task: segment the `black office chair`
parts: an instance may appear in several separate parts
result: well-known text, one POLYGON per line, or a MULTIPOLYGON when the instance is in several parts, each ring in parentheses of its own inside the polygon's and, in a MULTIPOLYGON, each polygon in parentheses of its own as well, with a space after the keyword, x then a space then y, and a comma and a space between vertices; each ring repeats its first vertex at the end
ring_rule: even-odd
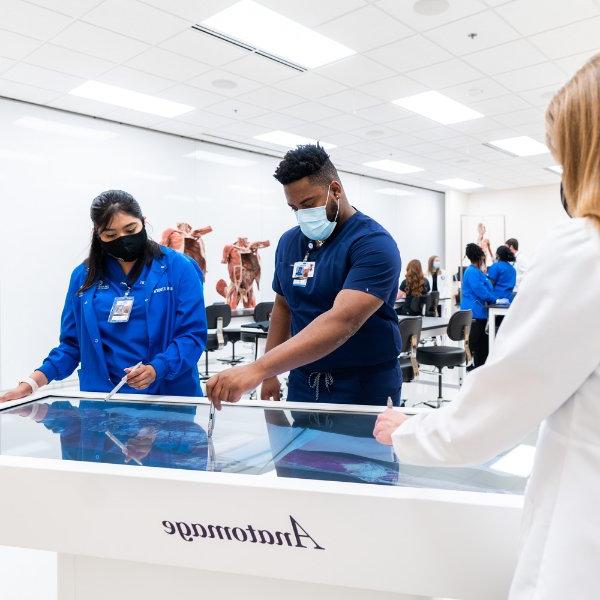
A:
POLYGON ((407 306, 407 298, 404 302, 401 306, 400 305, 398 314, 402 316, 416 316, 423 315, 423 310, 426 303, 426 298, 425 294, 420 296, 411 296, 410 301, 407 306))
POLYGON ((206 311, 207 329, 216 331, 208 333, 205 351, 205 371, 201 378, 202 380, 210 378, 209 369, 209 353, 221 349, 227 342, 227 334, 223 331, 226 326, 230 324, 231 320, 231 310, 228 304, 224 303, 216 303, 206 307, 206 311))
POLYGON ((425 295, 425 316, 435 317, 439 317, 438 310, 440 296, 439 291, 431 292, 425 295))
MULTIPOLYGON (((449 321, 447 328, 447 334, 450 339, 454 341, 463 341, 464 347, 456 346, 425 346, 417 348, 417 360, 419 364, 424 365, 432 366, 436 368, 438 372, 438 391, 437 408, 439 408, 444 401, 442 392, 443 384, 442 373, 444 368, 451 368, 466 365, 471 361, 471 355, 468 342, 472 318, 472 314, 471 310, 461 310, 453 314, 449 321)), ((424 403, 428 406, 434 407, 432 404, 424 403)))
POLYGON ((255 351, 254 355, 255 361, 258 357, 258 353, 259 339, 267 336, 270 317, 274 306, 274 302, 261 302, 256 305, 253 315, 254 322, 242 325, 242 327, 257 328, 265 329, 263 333, 251 332, 241 332, 241 342, 247 342, 254 343, 255 347, 255 351))
POLYGON ((422 317, 416 316, 407 316, 400 318, 398 322, 402 344, 399 362, 404 382, 411 382, 419 375, 419 366, 416 357, 416 350, 421 336, 422 324, 422 317))

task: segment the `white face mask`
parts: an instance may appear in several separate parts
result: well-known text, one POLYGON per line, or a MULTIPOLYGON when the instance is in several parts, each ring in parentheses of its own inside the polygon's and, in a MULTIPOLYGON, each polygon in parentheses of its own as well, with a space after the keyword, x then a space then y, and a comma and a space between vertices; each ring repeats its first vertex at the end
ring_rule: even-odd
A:
POLYGON ((434 269, 439 270, 441 267, 441 262, 439 261, 434 261, 432 266, 433 266, 434 269))
POLYGON ((327 199, 324 206, 297 210, 296 215, 297 221, 303 234, 308 238, 312 240, 324 241, 332 234, 336 226, 339 213, 339 199, 335 217, 333 222, 328 220, 326 210, 331 186, 330 182, 327 193, 327 199))

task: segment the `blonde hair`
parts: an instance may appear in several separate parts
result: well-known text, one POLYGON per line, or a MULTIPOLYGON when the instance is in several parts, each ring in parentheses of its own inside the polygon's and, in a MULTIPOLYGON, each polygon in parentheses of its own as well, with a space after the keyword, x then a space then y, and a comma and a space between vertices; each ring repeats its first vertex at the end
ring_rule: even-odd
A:
POLYGON ((546 112, 547 143, 554 156, 563 167, 562 182, 570 214, 577 217, 592 217, 600 227, 600 54, 596 54, 576 72, 574 76, 559 90, 550 103, 546 112))

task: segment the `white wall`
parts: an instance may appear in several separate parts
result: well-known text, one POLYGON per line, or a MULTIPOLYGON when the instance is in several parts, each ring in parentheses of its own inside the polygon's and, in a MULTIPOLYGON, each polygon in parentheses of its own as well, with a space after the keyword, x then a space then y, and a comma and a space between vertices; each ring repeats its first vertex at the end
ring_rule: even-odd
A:
MULTIPOLYGON (((206 290, 207 304, 222 298, 213 290, 217 280, 227 274, 225 265, 219 264, 223 246, 242 234, 253 240, 270 239, 273 247, 262 251, 263 277, 259 299, 272 300, 271 284, 275 246, 280 235, 296 222, 285 202, 280 185, 271 177, 278 159, 21 103, 4 100, 0 102, 0 190, 2 206, 0 237, 3 250, 0 266, 0 387, 6 388, 35 368, 57 340, 59 317, 70 272, 84 258, 90 237, 89 205, 95 194, 116 187, 130 192, 141 202, 154 238, 159 240, 162 230, 184 220, 196 227, 211 225, 215 231, 206 236, 208 267, 206 290), (222 165, 184 157, 199 149, 243 162, 243 166, 222 165), (16 126, 15 121, 24 117, 43 119, 56 130, 43 132, 16 126), (91 132, 112 136, 103 140, 81 138, 91 132), (79 130, 60 131, 65 125, 79 130)), ((414 256, 425 261, 430 254, 444 254, 444 194, 405 187, 412 195, 399 197, 382 194, 376 190, 392 188, 398 190, 403 187, 389 182, 350 174, 340 175, 349 198, 356 207, 380 221, 397 240, 405 263, 414 256)))

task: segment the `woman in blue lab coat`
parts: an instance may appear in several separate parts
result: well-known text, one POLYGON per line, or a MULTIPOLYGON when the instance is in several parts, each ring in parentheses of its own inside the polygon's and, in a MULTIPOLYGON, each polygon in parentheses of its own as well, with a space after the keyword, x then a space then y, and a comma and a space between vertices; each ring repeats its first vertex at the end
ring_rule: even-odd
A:
POLYGON ((484 364, 487 358, 489 348, 486 330, 488 311, 486 304, 493 303, 505 296, 498 296, 495 291, 490 280, 483 271, 485 264, 485 255, 482 249, 476 243, 471 243, 466 246, 466 255, 472 264, 464 271, 461 289, 461 310, 471 310, 473 318, 469 339, 469 345, 473 354, 473 369, 484 364))
POLYGON ((148 238, 140 205, 129 193, 110 189, 94 199, 90 212, 93 223, 93 233, 88 259, 73 270, 61 319, 60 342, 31 376, 22 379, 15 388, 2 397, 3 402, 24 397, 53 380, 61 380, 70 376, 79 364, 80 390, 90 392, 109 392, 127 373, 127 382, 120 392, 169 395, 202 396, 197 365, 205 346, 207 334, 201 271, 195 262, 184 255, 160 246, 148 238))
POLYGON ((495 293, 498 297, 505 298, 512 302, 514 294, 514 290, 516 283, 517 273, 515 268, 512 263, 516 260, 514 255, 507 246, 503 245, 496 250, 496 262, 489 267, 487 274, 493 285, 495 293))

